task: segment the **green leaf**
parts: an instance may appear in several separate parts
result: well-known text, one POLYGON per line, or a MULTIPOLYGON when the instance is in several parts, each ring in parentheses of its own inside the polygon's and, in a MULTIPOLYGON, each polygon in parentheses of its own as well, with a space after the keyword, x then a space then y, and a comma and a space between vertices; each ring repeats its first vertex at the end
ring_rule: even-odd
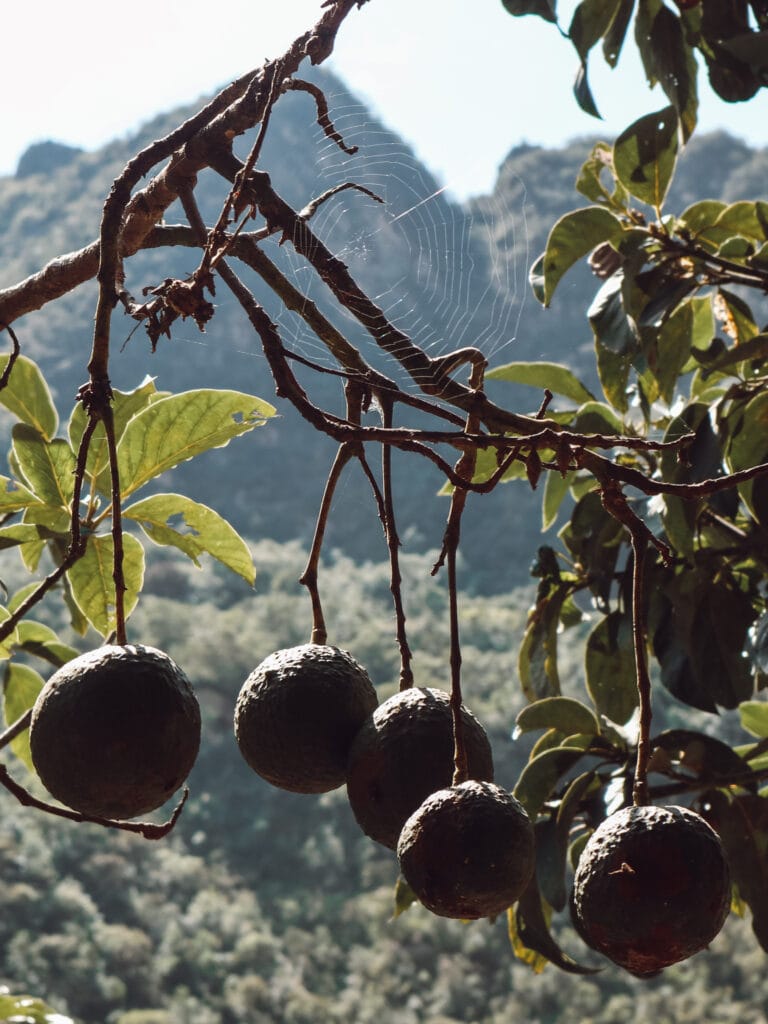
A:
POLYGON ((13 478, 0 476, 0 516, 4 516, 40 503, 39 499, 29 490, 13 478))
POLYGON ((574 12, 569 29, 569 35, 575 48, 581 59, 585 64, 588 53, 609 28, 621 4, 621 0, 581 0, 574 12))
POLYGON ((714 579, 707 568, 688 570, 667 584, 658 613, 659 623, 653 635, 653 647, 661 668, 661 680, 675 697, 694 707, 713 712, 719 707, 733 708, 751 696, 753 690, 750 661, 743 655, 754 614, 749 598, 735 587, 714 579))
POLYGON ((510 908, 508 912, 508 926, 511 944, 516 955, 532 966, 535 971, 540 972, 547 962, 551 962, 563 971, 574 974, 591 974, 599 972, 599 968, 588 968, 577 963, 560 948, 550 933, 538 885, 534 876, 515 908, 510 908), (524 955, 530 951, 535 955, 524 955))
POLYGON ((547 473, 542 502, 542 531, 548 530, 555 522, 562 503, 568 493, 570 483, 573 473, 566 473, 564 477, 559 472, 551 471, 547 473))
POLYGON ((26 482, 34 493, 43 503, 66 510, 70 506, 74 489, 75 457, 68 443, 62 439, 46 440, 37 429, 26 424, 16 424, 12 430, 13 452, 26 482))
POLYGON ((709 199, 696 202, 687 208, 679 219, 681 226, 696 236, 703 230, 713 225, 722 211, 726 209, 726 203, 719 201, 709 199))
POLYGON ((656 357, 653 371, 658 383, 662 398, 669 404, 673 402, 679 377, 690 355, 694 313, 690 303, 686 302, 677 309, 660 327, 656 341, 656 357))
MULTIPOLYGON (((620 272, 613 275, 600 288, 589 308, 587 314, 596 341, 602 347, 620 356, 633 356, 639 351, 637 333, 625 310, 622 292, 624 275, 620 272)), ((615 408, 617 403, 612 402, 615 408)))
POLYGON ((13 594, 8 602, 8 609, 11 613, 16 611, 17 609, 26 599, 39 585, 38 581, 32 581, 21 588, 13 594))
POLYGON ((759 332, 750 308, 739 296, 721 287, 713 299, 713 306, 715 314, 724 324, 724 331, 737 344, 742 344, 756 336, 759 332))
POLYGON ((561 694, 557 663, 557 639, 560 609, 567 594, 566 586, 558 586, 539 594, 535 608, 530 615, 518 656, 518 669, 524 695, 531 701, 561 694))
POLYGON ((545 305, 549 305, 559 280, 573 264, 603 242, 618 242, 623 230, 621 222, 614 214, 600 206, 592 206, 567 213, 556 222, 549 234, 544 255, 544 291, 545 305))
POLYGON ((18 524, 0 528, 0 550, 21 545, 35 545, 39 543, 44 544, 47 537, 45 528, 35 525, 18 524))
POLYGON ((630 719, 638 703, 631 625, 630 619, 620 612, 614 611, 600 621, 591 632, 587 642, 585 657, 585 665, 588 691, 599 713, 620 726, 630 719))
POLYGON ((528 761, 519 778, 514 790, 514 795, 524 807, 532 820, 536 818, 543 805, 550 799, 560 779, 569 772, 580 759, 586 755, 583 749, 561 746, 544 750, 528 761))
POLYGON ((679 18, 666 7, 662 5, 653 21, 650 42, 653 53, 656 76, 677 114, 682 131, 682 142, 687 142, 696 127, 698 103, 696 83, 697 65, 690 46, 686 44, 679 18))
POLYGON ((721 790, 713 789, 702 795, 700 802, 703 816, 717 832, 723 844, 733 879, 740 897, 748 904, 752 912, 752 929, 762 948, 768 952, 768 862, 765 853, 768 843, 768 800, 752 795, 730 795, 721 790))
POLYGON ((536 300, 543 305, 545 304, 544 291, 544 254, 542 253, 534 262, 531 266, 528 277, 529 284, 536 300))
POLYGON ((764 242, 768 236, 768 202, 762 200, 756 201, 748 201, 744 200, 731 204, 721 211, 715 222, 714 227, 724 234, 724 238, 734 235, 743 235, 760 243, 764 242))
POLYGON ((539 974, 551 963, 548 957, 525 944, 522 940, 518 926, 518 921, 516 905, 507 909, 507 930, 511 948, 515 957, 528 966, 535 974, 539 974))
POLYGON ((62 642, 54 631, 46 625, 32 620, 22 620, 17 627, 17 639, 15 645, 17 649, 46 661, 57 668, 78 656, 80 652, 76 649, 62 642))
POLYGON ((616 175, 628 192, 641 201, 653 206, 656 211, 661 210, 676 165, 678 146, 678 125, 674 107, 670 106, 640 118, 621 133, 614 145, 613 157, 616 175))
POLYGON ((55 1012, 45 1003, 39 999, 24 995, 7 995, 0 993, 0 1020, 5 1024, 75 1024, 70 1018, 55 1012))
POLYGON ((536 823, 537 879, 544 898, 558 912, 565 908, 567 900, 565 877, 571 829, 576 816, 582 812, 581 801, 596 779, 596 773, 590 770, 577 777, 568 787, 556 811, 551 812, 550 817, 540 820, 536 823))
POLYGON ((727 463, 731 472, 737 472, 759 464, 765 461, 768 454, 768 393, 764 392, 758 394, 747 403, 732 430, 731 442, 727 455, 727 463))
POLYGON ((654 22, 662 6, 661 0, 641 0, 638 6, 634 29, 635 40, 642 62, 649 88, 654 88, 658 80, 656 69, 655 53, 652 43, 652 31, 654 22))
POLYGON ((753 243, 742 235, 735 235, 725 240, 718 248, 718 254, 721 258, 731 260, 743 260, 753 254, 755 248, 753 243))
MULTIPOLYGON (((23 422, 35 428, 47 441, 55 435, 58 424, 58 418, 48 386, 38 366, 26 356, 20 354, 13 367, 8 384, 0 393, 0 402, 23 422)), ((2 355, 0 359, 0 375, 8 365, 9 355, 2 355)))
POLYGON ((628 432, 623 422, 608 404, 596 401, 590 401, 581 406, 577 412, 572 425, 573 430, 580 433, 591 433, 624 435, 628 432))
POLYGON ((249 549, 245 542, 229 523, 213 510, 184 496, 176 494, 158 494, 138 502, 123 510, 123 517, 139 522, 145 533, 157 544, 174 546, 185 553, 197 565, 199 556, 205 552, 214 558, 253 585, 255 578, 255 569, 249 549), (179 527, 171 526, 170 521, 180 517, 179 527))
MULTIPOLYGON (((6 664, 4 676, 3 697, 3 712, 6 724, 9 726, 14 723, 31 708, 44 684, 43 678, 33 669, 25 665, 14 662, 6 664)), ((29 744, 29 733, 28 728, 14 739, 10 745, 13 753, 34 773, 29 744)))
POLYGON ((598 492, 590 491, 580 498, 572 512, 570 521, 560 530, 559 535, 577 563, 590 575, 590 590, 605 602, 613 587, 617 560, 624 534, 622 525, 604 509, 598 492))
MULTIPOLYGON (((6 660, 11 657, 16 643, 18 639, 18 627, 16 627, 4 640, 0 641, 0 660, 6 660)), ((10 611, 0 605, 0 623, 3 623, 9 619, 11 615, 10 611)))
MULTIPOLYGON (((768 461, 768 393, 762 392, 749 401, 732 428, 730 444, 726 452, 726 464, 731 473, 745 470, 768 461)), ((755 481, 750 480, 739 486, 739 493, 753 517, 759 520, 759 513, 755 498, 755 481)))
MULTIPOLYGON (((89 537, 85 554, 67 571, 73 599, 84 616, 103 637, 109 636, 115 630, 115 589, 113 577, 113 540, 111 536, 96 536, 89 537)), ((139 541, 129 534, 123 534, 124 551, 123 570, 127 589, 124 602, 126 619, 135 606, 143 583, 144 567, 144 551, 139 541)))
POLYGON ((418 898, 414 891, 402 875, 399 875, 395 886, 394 899, 394 910, 392 916, 392 920, 396 919, 410 908, 414 903, 418 903, 418 898))
MULTIPOLYGON (((129 421, 143 409, 160 398, 167 397, 167 393, 157 392, 153 378, 146 378, 137 388, 130 392, 113 391, 112 408, 116 443, 120 440, 129 421)), ((100 422, 95 428, 90 441, 86 467, 86 474, 93 478, 104 472, 108 466, 108 446, 103 423, 100 422)), ((73 451, 78 451, 87 422, 88 417, 82 404, 78 402, 74 407, 68 426, 68 434, 73 451)))
MULTIPOLYGON (((651 750, 661 749, 665 751, 682 772, 692 774, 716 784, 725 784, 727 779, 742 776, 750 770, 748 764, 727 744, 721 740, 696 731, 683 729, 666 730, 651 739, 651 750)), ((747 788, 756 789, 756 783, 742 783, 747 788)))
MULTIPOLYGON (((179 394, 158 400, 145 408, 129 421, 118 447, 118 459, 122 493, 126 497, 154 478, 177 465, 211 449, 226 446, 231 439, 264 424, 276 411, 273 406, 253 396, 233 391, 203 389, 179 394)), ((104 472, 99 481, 99 488, 106 494, 109 490, 108 473, 104 472)))
POLYGON ((517 717, 513 738, 533 730, 555 728, 566 734, 580 733, 597 735, 600 731, 598 720, 588 706, 573 698, 560 696, 545 698, 528 705, 521 710, 517 717))
POLYGON ((548 817, 539 820, 535 826, 536 872, 537 881, 544 899, 555 911, 562 911, 566 905, 567 897, 565 882, 565 866, 567 855, 567 841, 563 844, 562 837, 557 828, 554 814, 550 813, 548 817))
POLYGON ((738 707, 742 727, 756 737, 768 737, 768 704, 763 701, 751 701, 743 701, 738 707))
POLYGON ((629 197, 626 191, 616 179, 613 169, 613 157, 612 146, 604 142, 597 142, 593 147, 589 156, 580 169, 575 188, 591 202, 609 206, 618 212, 625 212, 629 197), (603 183, 603 175, 606 171, 611 177, 611 190, 603 183))
POLYGON ((762 362, 768 360, 768 333, 761 333, 742 343, 725 350, 722 354, 711 361, 707 361, 704 368, 705 375, 728 368, 753 359, 762 362))
MULTIPOLYGON (((722 41, 723 48, 740 61, 750 66, 751 71, 759 72, 768 70, 768 31, 755 31, 749 30, 722 41)), ((762 3, 762 12, 765 16, 765 5, 762 3)))
POLYGON ((604 36, 603 47, 603 54, 606 61, 611 68, 616 67, 620 56, 629 23, 634 6, 636 0, 621 0, 610 26, 604 36))
POLYGON ((534 15, 538 16, 549 22, 556 23, 556 0, 501 0, 504 7, 512 16, 534 15))
POLYGON ((588 71, 586 62, 582 62, 574 80, 573 93, 579 107, 591 116, 601 119, 601 116, 597 107, 588 82, 588 71))
POLYGON ((543 389, 547 388, 553 392, 572 399, 580 404, 589 401, 594 397, 570 370, 562 364, 547 362, 514 362, 493 369, 486 374, 486 379, 502 380, 543 389))

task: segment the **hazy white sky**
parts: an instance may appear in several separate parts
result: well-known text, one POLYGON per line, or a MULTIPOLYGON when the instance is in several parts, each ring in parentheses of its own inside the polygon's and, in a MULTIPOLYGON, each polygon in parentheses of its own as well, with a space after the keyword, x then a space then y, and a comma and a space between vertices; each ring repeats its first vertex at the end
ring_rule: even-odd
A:
MULTIPOLYGON (((459 198, 491 189, 498 165, 511 147, 520 141, 557 145, 578 134, 615 135, 635 117, 666 104, 659 90, 649 94, 637 62, 630 62, 631 40, 618 70, 610 73, 595 54, 591 76, 593 91, 605 121, 593 120, 578 109, 570 92, 577 61, 573 49, 552 27, 535 18, 512 19, 498 0, 373 0, 353 11, 343 27, 330 66, 392 128, 410 142, 424 162, 459 198)), ((3 0, 3 52, 0 61, 0 174, 11 174, 28 143, 50 138, 91 149, 128 132, 156 113, 193 100, 282 51, 296 35, 317 20, 322 0, 141 0, 123 4, 93 0, 3 0)), ((768 99, 764 96, 747 104, 727 105, 711 96, 703 78, 700 131, 723 126, 755 145, 768 145, 768 99)), ((560 0, 564 12, 574 4, 560 0)))

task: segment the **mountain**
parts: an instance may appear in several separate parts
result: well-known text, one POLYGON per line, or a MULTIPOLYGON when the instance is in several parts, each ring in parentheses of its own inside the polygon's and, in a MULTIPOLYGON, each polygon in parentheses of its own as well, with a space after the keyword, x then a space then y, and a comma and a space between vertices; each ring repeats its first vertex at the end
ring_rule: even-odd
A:
MULTIPOLYGON (((314 229, 394 322, 432 355, 475 343, 494 361, 541 359, 568 362, 593 382, 592 340, 583 314, 596 288, 586 268, 575 268, 560 287, 553 309, 542 310, 528 292, 527 271, 554 220, 579 202, 572 183, 592 141, 578 139, 560 151, 517 145, 503 161, 494 193, 463 206, 453 203, 404 143, 377 120, 331 75, 318 69, 312 76, 327 94, 336 126, 357 153, 347 156, 316 125, 314 105, 306 94, 286 94, 275 109, 261 161, 279 192, 298 209, 326 190, 354 181, 378 196, 347 189, 325 202, 313 219, 314 229)), ((88 154, 48 142, 31 148, 21 160, 15 178, 0 178, 0 245, 5 256, 0 287, 16 282, 59 253, 73 250, 96 237, 102 204, 112 179, 136 151, 192 113, 191 108, 155 118, 136 135, 88 154)), ((334 444, 307 425, 287 402, 280 401, 280 420, 176 473, 174 485, 226 514, 245 535, 283 540, 309 538, 334 444)), ((230 387, 274 400, 274 386, 252 330, 222 286, 216 294, 216 314, 203 336, 190 321, 178 324, 153 356, 142 331, 116 313, 113 322, 112 383, 129 390, 149 372, 160 388, 176 391, 202 386, 230 387)), ((468 584, 479 591, 502 591, 525 580, 528 562, 540 541, 538 500, 525 484, 516 483, 470 500, 462 541, 468 584)), ((95 292, 92 282, 15 324, 24 351, 40 362, 64 409, 86 376, 95 292)), ((765 174, 768 157, 721 133, 694 140, 681 163, 671 209, 708 194, 733 199, 754 191, 765 174)), ((407 548, 417 551, 439 544, 448 502, 435 496, 443 479, 425 459, 395 454, 395 479, 399 529, 407 548)), ((354 466, 345 479, 328 528, 327 543, 360 559, 385 557, 385 547, 368 485, 354 466)), ((402 382, 402 375, 391 359, 381 357, 361 327, 335 309, 322 283, 297 258, 290 245, 270 240, 264 248, 301 291, 316 302, 370 361, 402 382)), ((189 273, 197 259, 189 249, 142 252, 128 262, 128 286, 136 297, 165 277, 189 273)), ((291 349, 326 366, 331 364, 320 344, 294 314, 286 312, 261 283, 245 275, 291 349)), ((298 375, 314 402, 342 411, 339 378, 305 370, 298 375)), ((205 219, 212 224, 229 187, 211 172, 203 173, 197 195, 205 219)), ((539 406, 538 393, 495 385, 494 396, 526 413, 539 406)), ((167 221, 183 220, 180 210, 171 208, 167 221)))

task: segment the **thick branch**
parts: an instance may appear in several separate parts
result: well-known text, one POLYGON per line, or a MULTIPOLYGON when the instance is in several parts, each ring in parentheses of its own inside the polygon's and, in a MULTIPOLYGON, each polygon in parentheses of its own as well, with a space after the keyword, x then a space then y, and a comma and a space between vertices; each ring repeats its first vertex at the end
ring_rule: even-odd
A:
MULTIPOLYGON (((105 280, 115 266, 115 253, 120 257, 130 256, 142 248, 146 237, 179 195, 179 190, 194 180, 197 174, 212 163, 212 153, 230 150, 232 139, 259 123, 267 98, 260 86, 260 72, 251 71, 231 83, 200 111, 164 139, 154 143, 132 160, 121 176, 108 212, 110 228, 124 214, 117 244, 103 261, 105 280), (151 182, 128 201, 131 189, 159 161, 172 154, 173 158, 151 182)), ((95 276, 99 267, 99 243, 95 241, 81 250, 57 258, 40 271, 16 285, 0 291, 0 324, 9 325, 23 315, 41 307, 95 276)), ((292 76, 306 57, 318 65, 331 53, 338 28, 353 8, 360 5, 359 0, 335 0, 324 12, 314 28, 298 37, 281 59, 283 75, 292 76)))

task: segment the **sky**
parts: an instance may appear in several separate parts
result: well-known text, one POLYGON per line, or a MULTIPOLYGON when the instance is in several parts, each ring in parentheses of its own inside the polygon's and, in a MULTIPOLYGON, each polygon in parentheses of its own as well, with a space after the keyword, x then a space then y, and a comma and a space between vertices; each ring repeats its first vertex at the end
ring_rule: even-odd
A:
MULTIPOLYGON (((553 26, 533 17, 511 18, 499 0, 372 0, 353 10, 341 29, 334 56, 327 64, 389 127, 399 133, 457 199, 491 191, 499 164, 511 147, 521 142, 557 146, 578 135, 615 136, 635 118, 667 104, 659 89, 649 93, 630 41, 617 71, 608 70, 595 50, 590 73, 592 91, 605 120, 598 121, 579 111, 570 91, 578 63, 571 45, 553 26)), ((11 174, 28 144, 48 138, 89 149, 130 133, 153 115, 193 101, 284 50, 320 14, 321 0, 135 0, 127 5, 100 0, 3 0, 3 50, 0 66, 0 174, 11 174)), ((716 100, 703 77, 699 131, 725 128, 755 146, 768 146, 768 96, 734 106, 716 100)), ((560 0, 565 25, 574 2, 560 0)))

